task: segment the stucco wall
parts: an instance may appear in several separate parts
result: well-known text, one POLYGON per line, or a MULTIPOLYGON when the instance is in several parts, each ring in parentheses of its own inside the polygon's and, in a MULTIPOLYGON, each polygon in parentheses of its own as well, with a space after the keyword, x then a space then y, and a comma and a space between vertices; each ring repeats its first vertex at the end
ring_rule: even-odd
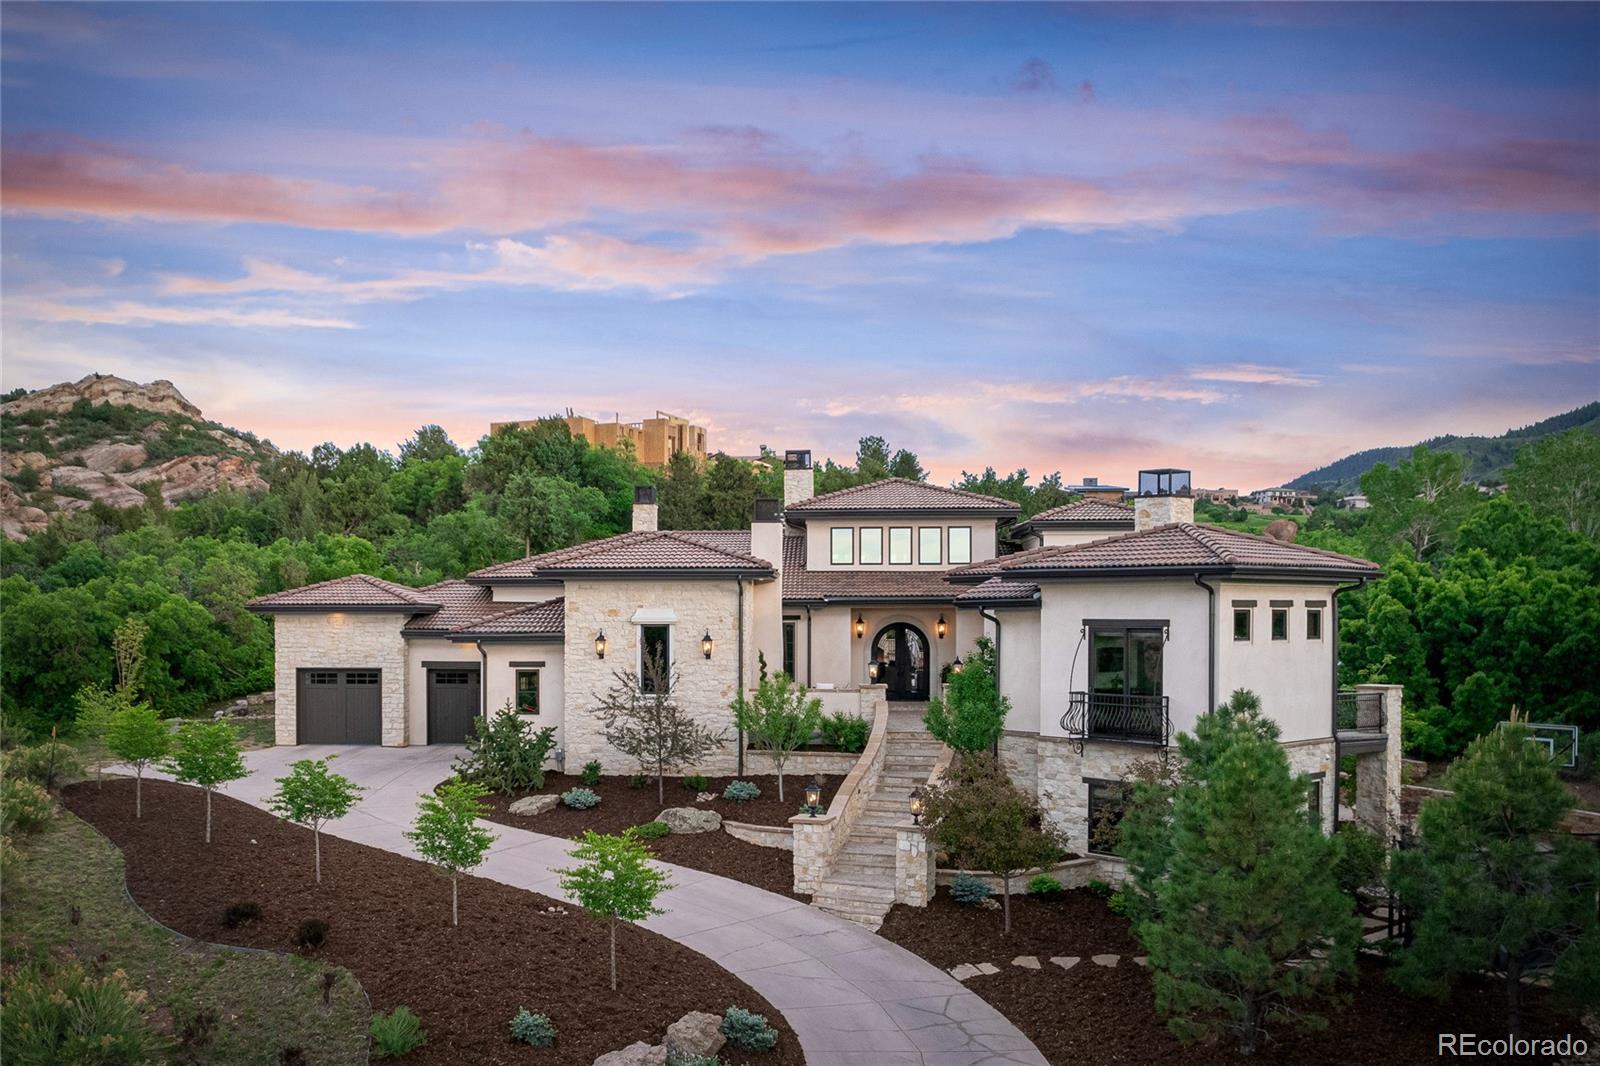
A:
MULTIPOLYGON (((541 714, 524 716, 527 722, 537 728, 556 726, 558 745, 562 738, 564 689, 563 668, 564 650, 561 644, 550 643, 510 644, 493 643, 484 645, 488 655, 488 670, 481 679, 488 713, 496 713, 515 696, 515 668, 511 662, 540 662, 541 714)), ((459 662, 464 666, 483 668, 476 646, 441 639, 413 638, 408 642, 408 715, 411 743, 427 743, 427 682, 425 662, 459 662)))
POLYGON ((913 570, 937 571, 952 568, 948 558, 948 528, 953 527, 971 527, 971 562, 981 562, 994 558, 997 551, 996 520, 975 517, 953 519, 877 516, 870 519, 840 516, 831 518, 820 516, 806 520, 805 533, 807 540, 807 570, 845 569, 908 571, 913 570), (831 529, 836 527, 853 527, 853 557, 859 559, 859 530, 864 527, 883 528, 883 563, 864 565, 856 562, 847 567, 834 565, 831 560, 831 529), (890 526, 912 528, 912 564, 889 564, 889 530, 890 526), (917 530, 923 527, 941 528, 940 563, 924 564, 919 561, 919 535, 917 530))
POLYGON ((496 602, 543 602, 563 596, 563 586, 559 583, 535 585, 491 585, 491 597, 496 602))
POLYGON ((1066 546, 1090 542, 1132 531, 1131 527, 1126 530, 1043 529, 1033 531, 1024 539, 1024 547, 1029 548, 1047 546, 1066 546))
POLYGON ((402 746, 408 743, 406 707, 407 679, 405 640, 399 634, 406 617, 398 613, 335 613, 281 614, 274 618, 276 707, 275 736, 276 744, 297 744, 297 670, 312 668, 349 669, 377 669, 381 670, 382 745, 402 746))
MULTIPOLYGON (((990 611, 1000 621, 999 640, 999 685, 1002 695, 1011 701, 1012 708, 1005 724, 1007 731, 1038 732, 1040 723, 1040 609, 1005 609, 990 611)), ((996 637, 995 626, 983 621, 985 632, 992 639, 996 637)))
MULTIPOLYGON (((928 639, 931 670, 930 692, 935 685, 944 665, 953 661, 974 638, 969 636, 964 644, 958 614, 952 607, 861 607, 830 606, 812 611, 812 653, 813 685, 830 683, 839 689, 856 689, 867 682, 868 648, 880 631, 889 624, 903 622, 915 625, 928 639), (944 639, 938 639, 936 623, 941 615, 945 618, 948 630, 944 639), (855 636, 854 622, 858 614, 865 620, 864 634, 860 639, 855 636)), ((804 675, 804 645, 797 646, 797 664, 804 675)), ((798 625, 802 638, 805 623, 803 614, 798 625)), ((976 612, 961 612, 976 620, 976 612)))
POLYGON ((1283 742, 1332 736, 1332 586, 1220 582, 1218 588, 1217 698, 1220 703, 1236 688, 1248 688, 1261 698, 1264 711, 1281 725, 1283 742), (1251 641, 1243 642, 1233 640, 1234 600, 1254 600, 1251 641), (1290 600, 1287 641, 1271 640, 1271 602, 1290 600), (1306 600, 1323 600, 1323 635, 1321 640, 1306 640, 1306 600))

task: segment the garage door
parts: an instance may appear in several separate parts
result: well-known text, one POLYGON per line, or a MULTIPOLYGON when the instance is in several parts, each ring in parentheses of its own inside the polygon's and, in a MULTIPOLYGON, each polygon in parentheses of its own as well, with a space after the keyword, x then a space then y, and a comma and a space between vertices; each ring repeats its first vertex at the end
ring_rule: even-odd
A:
POLYGON ((297 708, 298 739, 301 744, 378 744, 381 740, 381 671, 374 669, 304 670, 299 672, 297 708))
POLYGON ((471 733, 480 709, 480 673, 478 668, 428 669, 428 744, 462 743, 471 733))

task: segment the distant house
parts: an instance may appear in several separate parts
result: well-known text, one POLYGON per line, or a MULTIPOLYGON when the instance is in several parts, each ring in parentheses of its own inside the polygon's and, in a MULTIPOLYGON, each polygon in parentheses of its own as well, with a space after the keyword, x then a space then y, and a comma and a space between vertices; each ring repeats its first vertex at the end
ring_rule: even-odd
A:
MULTIPOLYGON (((658 410, 653 417, 630 423, 622 423, 619 417, 607 423, 574 414, 570 409, 564 419, 573 436, 585 438, 591 445, 616 449, 626 442, 631 444, 640 464, 663 469, 677 453, 688 453, 703 462, 708 456, 705 427, 691 423, 682 417, 658 410)), ((490 433, 494 434, 509 426, 530 427, 537 423, 531 420, 490 423, 490 433)))
POLYGON ((1338 502, 1338 506, 1343 509, 1366 509, 1370 507, 1370 502, 1365 495, 1358 494, 1342 497, 1338 502))
POLYGON ((1196 488, 1192 490, 1194 498, 1204 500, 1216 505, 1231 505, 1237 501, 1241 494, 1239 490, 1228 488, 1220 488, 1212 489, 1196 488))
POLYGON ((1065 486, 1066 492, 1092 499, 1116 503, 1121 502, 1129 491, 1128 487, 1100 483, 1097 477, 1085 476, 1080 484, 1065 486))
POLYGON ((1294 509, 1310 508, 1316 494, 1306 491, 1279 487, 1257 490, 1250 494, 1250 498, 1259 505, 1265 507, 1282 507, 1294 509))

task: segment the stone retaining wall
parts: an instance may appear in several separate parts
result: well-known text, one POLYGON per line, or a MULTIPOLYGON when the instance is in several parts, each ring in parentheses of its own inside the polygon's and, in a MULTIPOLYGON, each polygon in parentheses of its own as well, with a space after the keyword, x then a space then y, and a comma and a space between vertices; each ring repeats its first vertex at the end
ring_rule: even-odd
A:
MULTIPOLYGON (((846 775, 853 769, 860 757, 860 753, 825 751, 813 752, 801 751, 792 753, 785 764, 785 776, 806 780, 818 775, 846 775)), ((763 750, 747 748, 745 761, 747 774, 772 774, 776 772, 772 765, 770 753, 763 750)))
POLYGON ((797 815, 789 820, 793 830, 794 872, 794 892, 814 893, 831 869, 838 850, 876 790, 883 762, 888 719, 888 707, 885 685, 871 685, 859 689, 862 715, 874 722, 866 747, 834 796, 827 811, 819 816, 797 815))
MULTIPOLYGON (((1127 877, 1125 860, 1109 856, 1088 856, 1068 860, 1049 866, 1026 871, 1012 878, 1011 890, 1013 894, 1027 894, 1027 881, 1042 873, 1055 878, 1066 888, 1084 888, 1090 881, 1100 880, 1119 887, 1127 877)), ((935 875, 938 886, 949 886, 957 876, 970 876, 986 882, 995 893, 1002 890, 1001 878, 985 872, 940 868, 935 875)))
POLYGON ((766 826, 731 821, 724 819, 722 823, 723 830, 736 839, 761 846, 785 850, 794 851, 794 831, 792 826, 766 826))

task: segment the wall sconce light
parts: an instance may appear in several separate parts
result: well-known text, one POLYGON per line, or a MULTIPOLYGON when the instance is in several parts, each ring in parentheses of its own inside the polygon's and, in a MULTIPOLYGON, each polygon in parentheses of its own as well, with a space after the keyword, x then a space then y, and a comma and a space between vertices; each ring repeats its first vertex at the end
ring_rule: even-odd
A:
POLYGON ((859 611, 858 615, 854 623, 855 633, 857 639, 864 637, 865 629, 865 623, 864 618, 859 611))
POLYGON ((714 647, 714 642, 708 629, 700 642, 701 649, 705 658, 710 659, 712 655, 714 647))
POLYGON ((804 794, 805 804, 811 808, 820 808, 823 789, 822 783, 819 778, 815 778, 805 787, 804 794))
POLYGON ((938 639, 945 639, 948 629, 947 622, 941 613, 936 622, 935 628, 938 639))
POLYGON ((607 647, 607 639, 603 630, 598 631, 594 641, 595 652, 598 658, 604 659, 607 647))
POLYGON ((869 680, 874 683, 878 681, 880 674, 880 664, 876 659, 868 663, 868 672, 869 680))
POLYGON ((951 665, 951 672, 954 674, 960 674, 964 668, 964 664, 961 658, 957 657, 951 665))
POLYGON ((910 795, 909 809, 913 817, 914 825, 920 825, 920 819, 925 810, 923 793, 920 786, 915 786, 910 795))

